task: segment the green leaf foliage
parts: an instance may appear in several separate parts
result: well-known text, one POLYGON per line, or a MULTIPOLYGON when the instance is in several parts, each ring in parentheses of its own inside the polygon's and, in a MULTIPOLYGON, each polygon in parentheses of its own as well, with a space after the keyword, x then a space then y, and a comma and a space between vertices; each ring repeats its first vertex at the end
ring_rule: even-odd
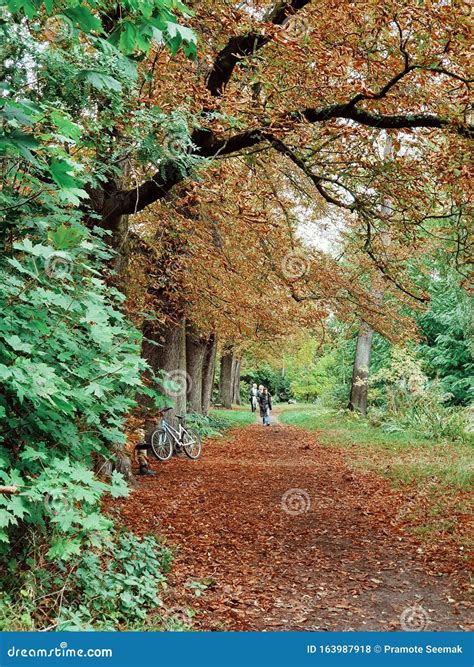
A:
MULTIPOLYGON (((0 197, 0 484, 17 485, 19 493, 13 496, 0 495, 0 556, 9 574, 0 576, 0 586, 17 578, 27 582, 38 562, 49 564, 41 574, 46 580, 56 569, 64 576, 66 564, 80 562, 86 552, 103 548, 114 523, 100 511, 105 494, 118 498, 129 492, 123 477, 116 471, 108 481, 93 473, 98 460, 113 459, 125 440, 123 421, 136 405, 136 392, 154 393, 142 384, 141 336, 123 313, 124 296, 113 285, 111 266, 114 259, 104 232, 95 228, 89 197, 96 186, 117 175, 117 164, 132 150, 139 163, 168 158, 161 146, 168 115, 137 107, 140 83, 137 65, 157 40, 174 54, 182 47, 191 56, 195 47, 193 34, 177 22, 190 13, 176 0, 128 0, 125 15, 106 27, 112 6, 99 0, 59 3, 37 0, 7 0, 0 24, 0 43, 3 64, 0 103, 0 144, 2 183, 0 197), (112 129, 118 116, 124 118, 123 141, 117 141, 112 129)), ((84 618, 84 611, 68 605, 69 618, 84 618)), ((130 604, 130 588, 122 587, 124 608, 130 604)), ((109 608, 117 606, 110 583, 109 608)), ((95 593, 102 587, 97 578, 95 593)))
POLYGON ((433 275, 430 282, 431 301, 429 310, 418 318, 423 338, 419 351, 425 371, 429 377, 440 380, 442 386, 448 397, 449 402, 456 405, 470 405, 474 400, 474 336, 472 298, 459 284, 459 278, 453 271, 445 270, 433 275))

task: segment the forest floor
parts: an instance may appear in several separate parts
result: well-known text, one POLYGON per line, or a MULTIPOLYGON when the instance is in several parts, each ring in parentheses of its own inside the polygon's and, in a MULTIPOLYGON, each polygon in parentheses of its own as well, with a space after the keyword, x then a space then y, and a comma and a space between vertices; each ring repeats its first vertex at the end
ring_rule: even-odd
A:
POLYGON ((163 464, 153 463, 157 476, 142 478, 130 496, 116 507, 124 523, 137 534, 152 533, 177 550, 165 602, 170 614, 189 623, 195 630, 418 630, 470 630, 466 564, 454 550, 451 559, 446 544, 426 552, 416 536, 404 524, 404 508, 410 501, 410 493, 394 489, 387 480, 372 471, 351 470, 341 449, 320 444, 317 434, 277 422, 266 428, 257 424, 229 431, 224 437, 206 440, 202 459, 194 462, 180 457, 163 464))

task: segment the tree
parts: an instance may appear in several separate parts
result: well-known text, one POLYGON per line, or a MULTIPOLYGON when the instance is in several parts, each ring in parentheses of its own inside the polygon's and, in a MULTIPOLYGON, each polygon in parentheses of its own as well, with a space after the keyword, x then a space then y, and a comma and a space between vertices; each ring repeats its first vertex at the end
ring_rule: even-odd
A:
POLYGON ((211 401, 215 375, 215 365, 218 341, 217 334, 212 333, 207 340, 203 363, 202 382, 202 414, 207 415, 209 410, 211 401))
MULTIPOLYGON (((76 196, 91 225, 98 224, 109 233, 122 258, 116 265, 125 277, 134 215, 177 192, 190 194, 197 185, 193 177, 232 157, 259 173, 261 182, 273 182, 277 172, 285 172, 294 189, 312 188, 311 197, 343 212, 352 223, 352 253, 358 268, 345 274, 345 266, 326 257, 313 257, 323 269, 311 276, 318 289, 294 286, 292 297, 301 301, 321 298, 332 301, 355 299, 358 307, 370 312, 370 301, 359 283, 356 296, 352 287, 361 262, 370 273, 378 273, 405 298, 425 301, 406 273, 407 248, 420 250, 424 224, 436 198, 437 214, 446 217, 453 204, 458 204, 464 221, 468 212, 464 204, 468 170, 464 148, 471 133, 466 114, 466 17, 443 6, 430 6, 428 23, 416 4, 361 7, 293 1, 256 14, 208 1, 191 21, 196 32, 206 34, 207 53, 199 53, 198 67, 185 57, 195 54, 192 32, 177 24, 167 5, 157 3, 147 24, 140 10, 124 19, 119 12, 79 10, 79 20, 88 26, 83 62, 73 72, 59 50, 65 85, 29 84, 21 56, 15 59, 27 83, 23 88, 35 100, 41 94, 55 105, 73 112, 87 148, 75 150, 75 159, 84 161, 81 179, 67 156, 54 171, 63 191, 74 182, 76 196), (389 172, 374 153, 375 140, 383 128, 392 132, 395 146, 405 134, 414 148, 408 154, 399 152, 389 172), (377 241, 382 221, 378 209, 389 191, 394 210, 394 245, 389 257, 377 241), (129 55, 141 49, 147 54, 136 68, 116 52, 116 43, 129 55), (171 52, 155 43, 161 29, 171 52), (86 80, 87 97, 81 96, 83 89, 67 82, 86 80), (329 272, 336 275, 333 286, 324 278, 329 272), (304 178, 303 188, 294 180, 304 178)), ((275 252, 272 241, 264 241, 268 254, 275 252)), ((374 313, 370 323, 388 316, 374 313)), ((67 17, 75 28, 76 14, 67 17)), ((41 65, 41 52, 34 55, 41 65)), ((127 289, 127 277, 120 284, 127 289)))
MULTIPOLYGON (((349 409, 358 411, 365 416, 367 411, 368 384, 371 354, 373 336, 374 332, 371 326, 366 322, 362 320, 357 340, 354 361, 349 402, 349 409)), ((388 200, 381 206, 386 218, 386 224, 385 228, 380 230, 379 235, 381 244, 387 251, 390 244, 391 234, 390 226, 392 214, 391 205, 388 200)), ((383 160, 389 160, 393 158, 393 144, 391 139, 388 135, 385 139, 383 149, 383 160)), ((379 306, 383 300, 383 290, 372 287, 372 291, 374 298, 374 304, 379 306)))
POLYGON ((418 353, 423 361, 423 369, 430 378, 440 380, 443 388, 449 397, 449 402, 456 405, 469 405, 472 401, 474 392, 473 379, 474 375, 472 314, 472 299, 459 284, 459 276, 450 266, 438 261, 433 263, 432 273, 428 287, 431 297, 430 308, 418 318, 422 338, 418 353))
MULTIPOLYGON (((171 65, 165 57, 152 57, 146 67, 152 78, 146 99, 169 106, 171 99, 183 101, 184 118, 189 110, 189 134, 171 127, 172 155, 159 160, 159 168, 148 176, 145 169, 127 189, 112 179, 105 194, 102 189, 91 192, 91 202, 106 228, 123 237, 122 216, 131 215, 168 195, 175 186, 187 179, 197 164, 216 155, 221 159, 251 149, 281 152, 312 180, 320 197, 343 208, 374 213, 373 196, 364 197, 351 181, 355 174, 377 186, 378 166, 370 159, 354 160, 348 171, 337 156, 343 154, 362 158, 373 138, 381 129, 410 132, 421 129, 416 135, 417 155, 410 163, 413 171, 408 190, 415 189, 420 167, 429 163, 439 170, 438 151, 447 148, 450 158, 436 178, 450 183, 458 149, 471 133, 464 116, 468 80, 464 71, 467 59, 464 35, 467 29, 467 18, 445 6, 430 6, 428 13, 417 5, 342 5, 293 1, 262 12, 263 17, 211 2, 202 7, 193 24, 197 33, 206 33, 207 52, 201 56, 198 72, 181 61, 171 65), (170 78, 172 89, 162 84, 160 65, 182 75, 170 78), (186 103, 186 93, 192 85, 194 101, 186 103), (281 86, 282 76, 289 85, 281 86), (450 83, 456 82, 455 93, 450 83)), ((457 183, 451 196, 458 199, 461 191, 457 183)))
POLYGON ((187 392, 187 403, 189 408, 194 412, 203 413, 203 390, 204 362, 208 341, 206 337, 202 337, 191 323, 187 323, 186 332, 186 371, 189 375, 190 379, 189 386, 187 392))

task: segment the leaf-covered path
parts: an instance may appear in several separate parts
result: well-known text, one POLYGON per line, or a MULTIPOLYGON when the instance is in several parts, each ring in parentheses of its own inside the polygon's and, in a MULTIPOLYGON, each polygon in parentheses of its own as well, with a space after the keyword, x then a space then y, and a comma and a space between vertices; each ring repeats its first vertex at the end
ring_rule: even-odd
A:
POLYGON ((119 506, 123 521, 137 533, 153 532, 179 547, 171 578, 172 592, 166 602, 178 616, 189 606, 197 611, 192 625, 199 630, 400 630, 403 625, 413 629, 456 630, 468 628, 468 610, 464 591, 453 584, 452 576, 439 571, 440 563, 424 561, 422 549, 401 525, 403 498, 384 480, 372 473, 359 473, 348 469, 341 451, 319 445, 314 435, 287 425, 275 424, 268 428, 257 425, 233 431, 225 438, 207 441, 202 460, 195 462, 176 457, 167 464, 155 465, 156 477, 143 478, 130 497, 119 506))

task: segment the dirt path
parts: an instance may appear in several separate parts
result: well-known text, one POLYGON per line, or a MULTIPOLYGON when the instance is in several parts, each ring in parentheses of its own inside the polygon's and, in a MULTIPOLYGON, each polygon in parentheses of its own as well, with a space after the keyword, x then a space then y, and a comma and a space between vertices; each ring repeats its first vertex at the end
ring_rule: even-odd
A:
POLYGON ((400 495, 391 490, 387 482, 373 474, 353 473, 346 465, 341 451, 319 445, 313 435, 278 422, 267 429, 257 424, 230 433, 229 437, 207 441, 202 460, 193 462, 178 457, 167 463, 154 465, 157 477, 141 479, 139 486, 120 508, 124 523, 138 533, 153 532, 179 547, 171 580, 173 596, 168 602, 178 614, 190 605, 197 612, 193 622, 196 629, 265 630, 398 630, 403 629, 456 630, 468 628, 468 610, 462 591, 453 586, 449 576, 438 571, 436 563, 425 563, 415 540, 404 532, 397 519, 402 503, 400 495), (200 597, 195 597, 195 581, 205 586, 200 597))

